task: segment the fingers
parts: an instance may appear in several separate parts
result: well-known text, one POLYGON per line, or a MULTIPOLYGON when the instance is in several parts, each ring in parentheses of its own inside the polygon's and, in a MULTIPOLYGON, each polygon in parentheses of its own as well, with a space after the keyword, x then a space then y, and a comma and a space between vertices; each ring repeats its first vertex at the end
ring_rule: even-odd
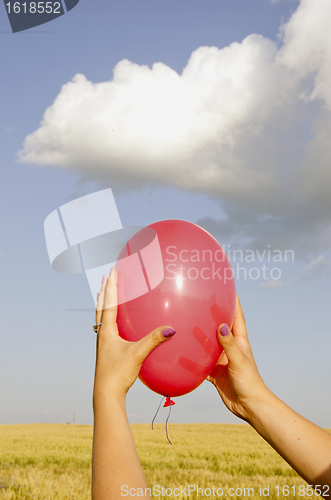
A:
POLYGON ((248 339, 247 338, 247 330, 244 316, 238 294, 236 294, 236 304, 232 330, 235 337, 240 337, 248 339))
POLYGON ((217 334, 219 342, 223 348, 228 360, 230 366, 231 364, 234 369, 242 364, 245 358, 245 356, 239 347, 230 329, 227 324, 223 324, 218 327, 217 334))
POLYGON ((151 332, 143 338, 136 342, 136 352, 139 362, 143 362, 150 352, 157 346, 161 344, 169 339, 176 333, 175 330, 170 327, 166 326, 162 326, 157 328, 151 332))
POLYGON ((107 279, 106 276, 103 276, 101 289, 97 300, 96 315, 96 324, 100 323, 102 319, 102 312, 104 305, 105 292, 107 283, 107 279))
MULTIPOLYGON (((112 267, 109 278, 104 282, 106 283, 105 290, 102 315, 102 322, 104 326, 110 325, 111 324, 116 323, 117 315, 117 282, 118 276, 115 268, 112 267)), ((100 301, 100 295, 99 298, 100 301)))
POLYGON ((232 331, 237 343, 244 354, 248 357, 255 362, 252 350, 249 341, 247 333, 247 329, 244 315, 241 306, 241 304, 237 293, 236 298, 236 305, 232 331))

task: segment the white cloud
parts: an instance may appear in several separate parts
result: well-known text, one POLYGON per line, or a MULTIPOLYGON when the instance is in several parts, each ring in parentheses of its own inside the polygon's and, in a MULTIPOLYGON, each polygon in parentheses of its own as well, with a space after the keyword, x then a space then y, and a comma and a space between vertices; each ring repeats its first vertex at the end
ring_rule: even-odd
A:
POLYGON ((268 223, 258 223, 262 213, 273 217, 272 225, 280 229, 288 240, 304 239, 307 232, 317 234, 321 248, 331 240, 326 234, 331 214, 330 182, 331 124, 331 2, 327 0, 302 0, 289 21, 281 29, 283 44, 279 50, 273 41, 258 35, 250 35, 240 43, 235 42, 225 48, 201 47, 194 51, 181 75, 162 63, 157 63, 151 68, 124 60, 116 64, 112 81, 92 83, 83 75, 77 75, 63 86, 54 103, 46 110, 40 128, 26 137, 23 148, 19 153, 19 161, 44 165, 56 165, 85 173, 89 176, 133 187, 148 183, 160 183, 191 191, 197 191, 220 197, 224 204, 241 210, 240 219, 250 214, 257 232, 268 223))
POLYGON ((312 86, 308 85, 301 97, 308 100, 322 99, 331 111, 331 67, 330 63, 331 51, 331 33, 330 29, 331 13, 331 3, 327 0, 301 0, 300 6, 291 18, 289 22, 282 27, 284 43, 277 56, 279 60, 290 72, 295 72, 297 78, 304 78, 311 75, 313 84, 312 86))
POLYGON ((259 165, 252 164, 247 166, 236 146, 239 136, 248 130, 251 135, 258 135, 263 124, 268 118, 280 95, 278 71, 273 63, 278 48, 273 42, 258 35, 251 35, 241 43, 235 43, 221 50, 214 47, 200 47, 191 56, 181 76, 163 63, 155 63, 151 69, 125 60, 116 65, 112 81, 94 84, 86 79, 84 75, 76 75, 73 80, 64 86, 52 106, 47 109, 40 128, 26 138, 23 150, 18 154, 21 161, 47 165, 57 165, 80 169, 96 176, 109 173, 116 179, 127 181, 128 176, 135 181, 158 181, 186 189, 243 193, 254 191, 257 182, 265 189, 270 189, 274 183, 272 172, 267 167, 262 171, 259 165))

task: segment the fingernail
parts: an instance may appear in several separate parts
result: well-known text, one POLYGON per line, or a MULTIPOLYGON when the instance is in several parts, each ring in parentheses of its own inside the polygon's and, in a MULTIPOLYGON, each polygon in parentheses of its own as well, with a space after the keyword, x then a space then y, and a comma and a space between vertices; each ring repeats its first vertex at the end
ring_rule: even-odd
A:
POLYGON ((162 331, 162 335, 166 338, 173 336, 176 332, 175 330, 171 328, 168 328, 162 331))
POLYGON ((113 269, 113 267, 112 267, 109 273, 109 277, 110 276, 113 269))
POLYGON ((101 293, 97 293, 97 297, 96 295, 98 301, 100 294, 101 293))
POLYGON ((102 283, 103 284, 106 278, 105 274, 104 276, 103 274, 102 283))
POLYGON ((226 336, 229 334, 229 329, 227 324, 224 324, 220 329, 220 331, 221 335, 225 337, 226 336))

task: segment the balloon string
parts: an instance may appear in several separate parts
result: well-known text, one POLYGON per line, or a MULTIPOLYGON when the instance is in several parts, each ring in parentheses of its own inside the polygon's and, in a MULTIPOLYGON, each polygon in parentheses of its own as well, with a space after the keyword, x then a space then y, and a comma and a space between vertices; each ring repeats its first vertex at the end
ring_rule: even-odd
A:
MULTIPOLYGON (((170 444, 172 445, 172 443, 169 438, 168 436, 167 425, 171 412, 171 405, 172 407, 171 402, 169 406, 169 411, 168 416, 166 420, 165 427, 166 432, 166 436, 170 444)), ((170 397, 169 400, 170 402, 170 397)))
POLYGON ((156 412, 152 420, 152 430, 153 428, 153 424, 156 417, 158 413, 162 403, 165 398, 169 399, 170 404, 169 405, 169 412, 165 423, 165 427, 166 435, 168 441, 172 446, 172 443, 169 438, 168 433, 167 426, 168 422, 171 412, 171 401, 169 396, 164 396, 161 400, 158 407, 156 412))
POLYGON ((163 401, 166 396, 164 396, 161 400, 161 401, 153 418, 152 423, 152 430, 153 428, 153 424, 156 417, 158 413, 160 408, 163 401))

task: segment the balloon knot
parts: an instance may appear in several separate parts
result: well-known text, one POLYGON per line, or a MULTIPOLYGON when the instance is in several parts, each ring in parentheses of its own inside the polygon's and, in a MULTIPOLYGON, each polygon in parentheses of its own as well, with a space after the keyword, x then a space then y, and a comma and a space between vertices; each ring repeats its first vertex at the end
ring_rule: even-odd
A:
POLYGON ((173 400, 171 400, 169 396, 166 399, 165 403, 164 403, 163 407, 168 407, 176 404, 175 403, 173 400))

